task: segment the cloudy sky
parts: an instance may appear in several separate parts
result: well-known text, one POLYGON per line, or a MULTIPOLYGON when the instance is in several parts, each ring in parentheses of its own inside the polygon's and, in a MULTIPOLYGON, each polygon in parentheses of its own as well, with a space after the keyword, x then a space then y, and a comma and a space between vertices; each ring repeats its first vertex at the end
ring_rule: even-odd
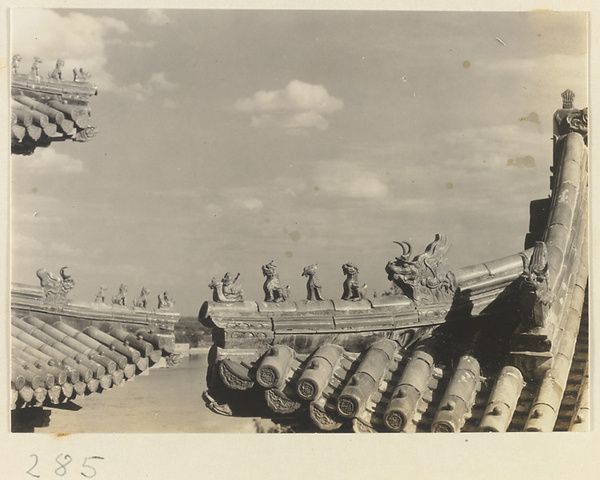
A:
POLYGON ((262 265, 274 259, 283 283, 291 286, 293 299, 305 298, 302 267, 317 262, 325 296, 338 299, 342 292, 342 264, 351 261, 359 266, 361 283, 367 283, 370 294, 389 288, 384 268, 401 250, 392 241, 409 240, 417 254, 440 232, 450 239, 449 268, 458 268, 521 251, 527 230, 529 201, 548 196, 553 111, 561 106, 560 93, 568 88, 575 90, 577 107, 587 106, 587 20, 584 14, 540 12, 511 13, 159 10, 16 10, 12 13, 12 52, 23 55, 22 70, 27 72, 34 56, 43 58, 42 75, 61 57, 67 71, 81 67, 90 72, 100 94, 91 100, 93 124, 101 131, 89 144, 61 143, 28 156, 12 157, 12 281, 37 284, 35 272, 40 266, 56 273, 65 264, 76 282, 71 298, 92 301, 100 283, 114 296, 120 283, 127 283, 132 299, 144 285, 155 295, 168 289, 183 315, 196 315, 201 303, 212 295, 206 284, 228 271, 241 274, 247 300, 262 300, 262 265))

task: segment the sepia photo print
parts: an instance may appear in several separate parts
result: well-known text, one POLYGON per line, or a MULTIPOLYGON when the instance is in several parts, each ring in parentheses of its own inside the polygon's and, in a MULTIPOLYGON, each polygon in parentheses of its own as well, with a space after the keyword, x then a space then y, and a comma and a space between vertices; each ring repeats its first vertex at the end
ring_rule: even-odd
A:
POLYGON ((584 12, 535 11, 507 12, 356 10, 14 8, 10 9, 10 429, 12 434, 179 433, 403 434, 590 431, 588 316, 588 14, 584 12))

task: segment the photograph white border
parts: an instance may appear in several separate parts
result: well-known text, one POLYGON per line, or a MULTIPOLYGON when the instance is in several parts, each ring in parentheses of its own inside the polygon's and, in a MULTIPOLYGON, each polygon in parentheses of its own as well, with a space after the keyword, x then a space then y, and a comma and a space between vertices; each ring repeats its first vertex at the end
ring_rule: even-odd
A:
MULTIPOLYGON (((590 311, 591 372, 592 428, 591 433, 419 435, 298 434, 293 435, 181 434, 76 434, 64 436, 10 433, 10 408, 4 408, 0 423, 2 439, 0 470, 2 477, 16 480, 36 478, 26 472, 32 465, 32 454, 40 458, 40 479, 57 479, 55 457, 69 454, 79 464, 93 455, 104 459, 93 464, 98 468, 94 479, 225 479, 234 478, 257 479, 293 479, 300 478, 331 479, 387 478, 452 479, 518 479, 591 478, 599 463, 597 452, 599 444, 597 414, 598 382, 594 381, 597 365, 597 335, 593 320, 598 312, 598 305, 591 296, 590 311)), ((92 1, 48 0, 43 1, 9 0, 2 3, 3 22, 0 59, 3 109, 0 124, 5 140, 1 186, 3 234, 0 239, 0 250, 4 252, 0 285, 4 293, 0 299, 5 319, 0 354, 5 359, 2 378, 9 379, 10 306, 8 297, 10 281, 10 256, 9 233, 10 198, 9 170, 10 160, 8 109, 10 89, 9 73, 10 45, 10 8, 182 8, 281 9, 290 7, 303 9, 509 11, 554 10, 590 12, 590 90, 598 81, 598 58, 600 11, 597 0, 545 1, 375 1, 304 1, 293 4, 283 1, 213 1, 193 2, 180 0, 126 1, 107 0, 101 4, 92 1)), ((590 171, 590 219, 595 217, 597 199, 594 190, 600 169, 594 167, 593 148, 597 135, 594 126, 594 114, 598 102, 594 91, 590 91, 591 152, 590 171)), ((590 284, 594 286, 598 279, 595 254, 596 222, 592 221, 590 232, 592 257, 590 268, 590 284)), ((8 407, 8 380, 1 382, 0 391, 8 407)), ((74 468, 61 478, 83 478, 74 468)))

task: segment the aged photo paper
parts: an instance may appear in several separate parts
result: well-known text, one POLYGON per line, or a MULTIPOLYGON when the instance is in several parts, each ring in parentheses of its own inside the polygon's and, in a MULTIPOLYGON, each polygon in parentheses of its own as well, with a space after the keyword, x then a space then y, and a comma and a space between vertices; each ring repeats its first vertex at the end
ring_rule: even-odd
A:
POLYGON ((5 147, 2 179, 5 262, 2 303, 7 321, 2 334, 5 461, 10 478, 274 478, 347 478, 405 476, 428 478, 586 478, 594 467, 596 381, 594 210, 593 120, 597 7, 584 0, 565 6, 550 2, 457 2, 445 6, 400 2, 311 2, 295 9, 280 2, 122 3, 7 2, 2 56, 5 147))

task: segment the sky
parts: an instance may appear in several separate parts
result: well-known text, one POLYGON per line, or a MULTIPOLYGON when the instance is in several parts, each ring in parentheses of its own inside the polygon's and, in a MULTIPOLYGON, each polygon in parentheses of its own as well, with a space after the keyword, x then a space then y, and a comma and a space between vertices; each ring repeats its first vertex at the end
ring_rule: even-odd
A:
POLYGON ((52 70, 57 58, 65 60, 65 72, 79 66, 90 72, 99 94, 91 99, 92 122, 100 131, 89 143, 62 142, 29 155, 11 157, 11 281, 37 285, 36 269, 45 268, 56 274, 65 265, 77 284, 69 297, 91 301, 102 283, 113 296, 122 282, 129 286, 129 304, 144 286, 155 296, 168 290, 182 315, 196 315, 203 301, 211 298, 208 282, 229 272, 241 274, 246 300, 263 300, 261 266, 274 260, 283 284, 291 287, 293 301, 305 298, 304 266, 317 263, 325 298, 341 298, 343 281, 342 264, 354 261, 370 295, 390 288, 384 265, 402 252, 394 241, 408 240, 417 255, 441 232, 449 238, 448 266, 450 270, 520 252, 528 229, 530 200, 548 197, 552 144, 552 113, 561 106, 560 93, 569 88, 576 93, 575 107, 587 106, 587 20, 585 14, 558 12, 498 13, 367 11, 185 10, 12 10, 12 53, 22 55, 21 69, 28 72, 34 56, 42 57, 41 74, 52 70))

